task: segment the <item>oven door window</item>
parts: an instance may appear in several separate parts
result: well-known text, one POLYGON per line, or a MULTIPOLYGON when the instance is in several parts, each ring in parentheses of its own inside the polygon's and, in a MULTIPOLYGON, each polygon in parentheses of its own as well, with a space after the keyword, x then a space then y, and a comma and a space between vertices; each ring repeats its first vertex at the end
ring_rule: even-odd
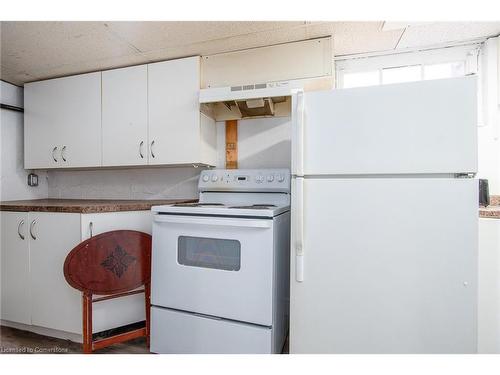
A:
POLYGON ((177 256, 179 264, 189 266, 216 269, 230 271, 239 271, 241 264, 241 245, 239 241, 235 240, 208 238, 184 236, 178 236, 178 252, 177 256))

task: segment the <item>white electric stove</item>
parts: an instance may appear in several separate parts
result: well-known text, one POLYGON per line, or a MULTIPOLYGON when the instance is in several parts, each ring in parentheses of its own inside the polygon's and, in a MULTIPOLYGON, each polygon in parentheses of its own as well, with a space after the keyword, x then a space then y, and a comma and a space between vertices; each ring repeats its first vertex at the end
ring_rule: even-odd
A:
POLYGON ((290 171, 286 169, 264 169, 260 170, 206 170, 201 173, 199 183, 199 203, 179 204, 153 207, 153 240, 151 314, 151 351, 158 353, 280 353, 288 330, 289 302, 290 201, 290 171))

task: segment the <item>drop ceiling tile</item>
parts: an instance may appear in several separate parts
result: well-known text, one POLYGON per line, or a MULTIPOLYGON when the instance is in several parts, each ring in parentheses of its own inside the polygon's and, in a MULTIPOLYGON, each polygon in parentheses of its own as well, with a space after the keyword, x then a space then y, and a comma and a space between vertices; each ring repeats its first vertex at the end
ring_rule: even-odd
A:
POLYGON ((266 31, 270 31, 282 28, 304 25, 306 22, 275 22, 271 21, 265 22, 225 22, 221 21, 191 22, 151 22, 106 22, 107 26, 112 33, 133 45, 142 52, 160 50, 183 45, 191 44, 266 31))
POLYGON ((333 31, 334 39, 334 51, 336 56, 348 55, 362 53, 392 50, 395 48, 404 30, 382 31, 383 22, 339 22, 334 25, 333 31))
POLYGON ((45 76, 47 72, 56 70, 60 67, 82 64, 88 62, 136 54, 137 50, 109 33, 102 22, 1 22, 1 64, 10 70, 18 73, 23 72, 33 75, 45 76))
POLYGON ((184 56, 201 55, 208 55, 270 45, 308 39, 306 25, 293 27, 271 30, 213 40, 183 45, 143 53, 152 61, 159 61, 171 58, 176 58, 184 56))
POLYGON ((0 79, 7 82, 14 84, 14 85, 23 86, 24 83, 28 81, 33 81, 38 79, 34 76, 23 71, 19 71, 19 72, 11 70, 4 66, 1 66, 0 71, 0 79))
POLYGON ((146 56, 137 53, 133 55, 114 57, 107 58, 99 60, 85 61, 83 62, 61 65, 51 69, 40 71, 36 71, 38 80, 53 78, 77 74, 99 71, 143 64, 147 64, 149 61, 146 56))
POLYGON ((405 48, 427 46, 450 42, 464 41, 482 37, 491 36, 500 34, 500 22, 439 22, 435 23, 430 23, 419 25, 414 25, 410 24, 404 33, 397 48, 405 48))

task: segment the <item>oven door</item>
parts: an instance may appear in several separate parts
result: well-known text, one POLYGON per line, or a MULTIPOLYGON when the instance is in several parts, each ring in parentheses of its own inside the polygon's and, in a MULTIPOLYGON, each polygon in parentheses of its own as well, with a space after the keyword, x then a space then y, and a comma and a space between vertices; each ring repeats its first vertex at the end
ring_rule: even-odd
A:
POLYGON ((152 305, 212 316, 268 326, 272 326, 273 226, 273 219, 236 218, 170 215, 154 215, 153 230, 152 288, 152 305))

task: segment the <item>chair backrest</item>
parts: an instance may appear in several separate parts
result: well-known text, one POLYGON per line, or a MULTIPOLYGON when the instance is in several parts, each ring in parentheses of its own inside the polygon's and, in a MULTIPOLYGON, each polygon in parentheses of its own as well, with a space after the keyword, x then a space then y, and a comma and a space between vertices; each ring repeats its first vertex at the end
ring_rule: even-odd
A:
POLYGON ((64 265, 64 275, 67 281, 72 287, 88 294, 108 295, 130 291, 150 282, 151 258, 151 235, 142 232, 127 230, 118 230, 100 234, 90 238, 76 246, 67 256, 64 265))

